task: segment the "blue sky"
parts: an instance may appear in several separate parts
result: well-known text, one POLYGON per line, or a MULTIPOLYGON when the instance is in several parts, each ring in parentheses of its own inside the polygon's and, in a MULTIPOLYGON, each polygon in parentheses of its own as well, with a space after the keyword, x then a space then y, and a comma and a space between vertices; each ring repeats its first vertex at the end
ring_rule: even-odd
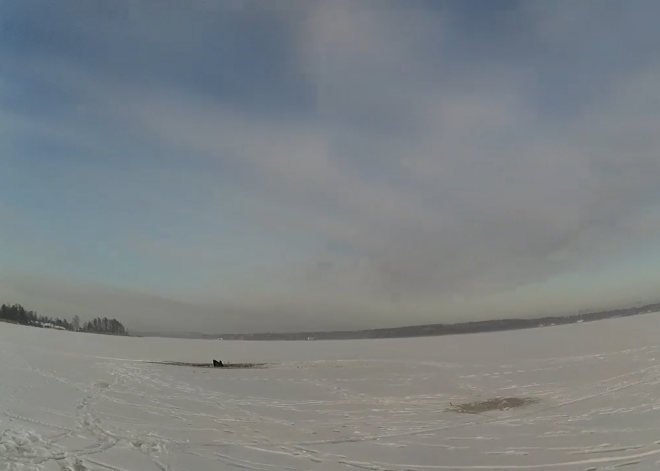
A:
POLYGON ((117 0, 110 2, 6 0, 0 6, 0 298, 55 316, 115 316, 135 330, 239 331, 344 329, 563 313, 660 299, 660 226, 660 33, 654 25, 660 6, 651 0, 526 2, 506 0, 406 1, 169 1, 117 0))

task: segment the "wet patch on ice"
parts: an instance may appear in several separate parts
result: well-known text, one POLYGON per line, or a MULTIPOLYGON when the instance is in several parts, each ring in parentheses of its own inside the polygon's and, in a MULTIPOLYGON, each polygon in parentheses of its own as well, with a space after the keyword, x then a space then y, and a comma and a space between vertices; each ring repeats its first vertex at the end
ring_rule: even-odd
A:
POLYGON ((499 397, 486 400, 459 404, 451 404, 447 411, 459 413, 472 414, 477 414, 492 411, 500 410, 500 411, 524 407, 533 404, 538 403, 540 400, 536 398, 528 397, 499 397))
POLYGON ((147 363, 156 364, 174 366, 194 367, 199 368, 214 368, 219 370, 226 369, 250 369, 267 368, 269 364, 263 363, 224 363, 222 367, 214 367, 212 363, 195 363, 185 362, 163 361, 154 361, 147 363))

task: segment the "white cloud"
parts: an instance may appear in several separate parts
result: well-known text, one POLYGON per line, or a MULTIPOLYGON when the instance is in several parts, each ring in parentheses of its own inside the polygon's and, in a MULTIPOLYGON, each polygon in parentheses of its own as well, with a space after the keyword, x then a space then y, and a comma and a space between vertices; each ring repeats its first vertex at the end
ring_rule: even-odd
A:
MULTIPOLYGON (((503 57, 484 63, 446 53, 461 40, 439 15, 420 9, 341 2, 320 2, 303 8, 274 12, 290 29, 298 72, 317 89, 317 112, 304 117, 240 111, 201 93, 177 87, 165 88, 140 81, 104 79, 66 64, 45 68, 79 87, 93 116, 125 134, 145 154, 162 148, 183 166, 202 163, 203 171, 185 170, 180 176, 165 166, 146 187, 122 186, 125 200, 136 201, 135 214, 175 211, 203 224, 206 237, 164 242, 147 250, 192 272, 197 269, 208 275, 205 288, 226 279, 231 270, 222 264, 224 247, 217 245, 230 207, 255 234, 261 230, 264 252, 286 246, 300 256, 283 264, 271 290, 237 285, 231 297, 232 308, 247 313, 263 327, 282 324, 330 327, 434 321, 457 316, 487 317, 479 310, 495 299, 506 299, 490 311, 522 313, 564 306, 546 297, 510 297, 511 290, 543 282, 556 275, 593 270, 626 253, 651 244, 660 226, 660 197, 655 189, 660 167, 656 150, 660 145, 659 64, 626 62, 631 67, 607 75, 608 86, 597 87, 583 102, 572 103, 561 92, 543 90, 545 68, 537 66, 539 60, 559 60, 543 51, 566 51, 577 39, 589 43, 592 37, 554 6, 523 6, 517 13, 538 43, 537 56, 503 57), (165 181, 178 191, 161 195, 165 181), (550 104, 564 110, 550 117, 550 104), (547 103, 552 96, 566 103, 547 103)), ((573 66, 597 76, 598 62, 588 71, 592 44, 578 48, 554 73, 569 86, 573 66)), ((578 8, 578 16, 600 18, 594 27, 600 42, 617 20, 603 8, 578 8)), ((176 45, 178 37, 156 23, 149 32, 176 45)), ((635 53, 635 45, 620 38, 616 58, 635 53)), ((205 302, 224 306, 209 289, 205 302)), ((127 181, 123 175, 114 175, 109 187, 127 181)), ((104 179, 92 169, 79 173, 94 179, 104 179)), ((622 9, 633 12, 640 7, 631 5, 622 9)), ((194 48, 196 35, 184 48, 194 48)), ((150 240, 146 226, 141 241, 150 240)), ((647 38, 659 44, 659 35, 647 38)))

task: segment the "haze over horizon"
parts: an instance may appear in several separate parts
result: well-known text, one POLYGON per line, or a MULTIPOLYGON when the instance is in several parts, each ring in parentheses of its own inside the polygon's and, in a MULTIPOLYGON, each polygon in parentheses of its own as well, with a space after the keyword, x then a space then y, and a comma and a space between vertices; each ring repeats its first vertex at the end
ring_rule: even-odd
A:
POLYGON ((660 5, 650 0, 529 2, 508 0, 360 1, 79 1, 5 0, 0 9, 0 302, 17 302, 48 316, 117 317, 131 330, 233 332, 343 330, 547 315, 657 301, 660 292, 660 32, 656 26, 660 5))

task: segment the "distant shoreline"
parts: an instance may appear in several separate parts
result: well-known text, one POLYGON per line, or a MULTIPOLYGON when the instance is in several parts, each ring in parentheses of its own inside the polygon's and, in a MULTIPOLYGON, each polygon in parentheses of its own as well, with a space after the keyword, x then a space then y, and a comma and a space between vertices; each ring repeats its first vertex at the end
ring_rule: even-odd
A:
POLYGON ((638 307, 580 314, 529 319, 504 319, 448 324, 433 324, 373 329, 342 331, 328 331, 285 333, 222 334, 174 334, 138 333, 134 336, 144 336, 204 339, 258 341, 272 341, 333 340, 426 337, 517 330, 572 324, 639 315, 656 313, 660 312, 660 303, 638 307))

